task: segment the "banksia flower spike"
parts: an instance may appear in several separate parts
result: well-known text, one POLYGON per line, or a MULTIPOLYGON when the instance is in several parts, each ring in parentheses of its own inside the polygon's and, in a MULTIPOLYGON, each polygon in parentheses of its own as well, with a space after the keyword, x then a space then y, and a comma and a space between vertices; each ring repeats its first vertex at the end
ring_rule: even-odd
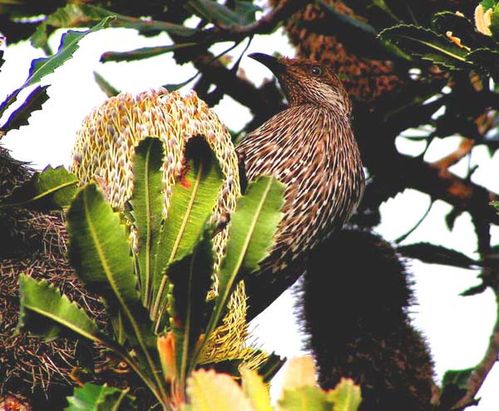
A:
MULTIPOLYGON (((193 92, 185 96, 162 89, 147 91, 134 96, 128 93, 123 93, 111 98, 88 115, 78 133, 73 153, 72 170, 83 184, 94 179, 114 208, 123 211, 126 203, 131 197, 133 186, 133 161, 134 149, 141 140, 147 137, 157 137, 163 142, 164 152, 163 170, 164 214, 168 214, 169 199, 176 179, 181 172, 186 142, 192 137, 203 136, 211 147, 220 165, 224 180, 218 201, 213 214, 214 223, 233 211, 240 192, 237 156, 229 133, 213 111, 193 92)), ((233 295, 223 324, 214 332, 207 344, 206 354, 202 355, 202 362, 215 362, 231 358, 247 358, 246 366, 256 366, 261 361, 260 354, 253 354, 253 350, 247 347, 246 300, 244 286, 241 282, 233 295)), ((223 229, 214 237, 215 269, 219 267, 227 240, 227 230, 223 229)), ((135 240, 132 229, 132 245, 135 240)))

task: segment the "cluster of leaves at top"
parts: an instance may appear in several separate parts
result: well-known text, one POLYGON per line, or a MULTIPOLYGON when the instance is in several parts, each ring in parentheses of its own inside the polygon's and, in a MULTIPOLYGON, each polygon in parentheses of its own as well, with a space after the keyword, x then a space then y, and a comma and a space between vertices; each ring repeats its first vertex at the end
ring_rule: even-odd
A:
MULTIPOLYGON (((84 338, 111 350, 137 374, 163 409, 203 410, 207 409, 228 410, 239 404, 238 409, 259 410, 271 409, 266 382, 280 368, 281 360, 273 355, 257 372, 243 369, 241 375, 237 366, 230 368, 234 375, 243 381, 244 393, 228 375, 217 375, 213 372, 197 371, 204 346, 224 315, 228 300, 237 283, 258 268, 258 263, 266 256, 281 217, 284 189, 282 184, 270 177, 262 177, 249 185, 246 193, 238 201, 235 212, 230 216, 229 239, 220 268, 215 273, 212 239, 218 229, 211 216, 223 182, 222 172, 209 146, 202 137, 193 138, 186 144, 186 165, 171 194, 167 218, 163 218, 162 162, 163 148, 160 139, 151 137, 143 140, 136 148, 134 160, 134 190, 126 213, 115 212, 93 182, 77 190, 77 179, 63 168, 51 169, 36 174, 24 185, 15 190, 2 206, 22 206, 45 210, 68 206, 69 259, 81 281, 104 299, 112 331, 101 330, 88 314, 46 281, 39 281, 24 275, 20 276, 20 296, 21 308, 19 328, 49 340, 62 336, 84 338), (216 275, 217 294, 211 301, 208 297, 216 275), (132 242, 129 229, 135 234, 132 242)), ((112 387, 87 383, 68 399, 70 410, 135 409, 134 398, 125 391, 112 387)), ((335 392, 358 390, 349 382, 344 382, 337 391, 326 394, 317 388, 289 390, 280 409, 295 409, 296 404, 306 401, 330 410, 336 401, 335 392)), ((356 410, 357 406, 348 400, 348 407, 335 409, 356 410)), ((360 393, 355 392, 356 404, 360 401, 360 393)))
POLYGON ((385 29, 378 34, 381 40, 390 44, 399 55, 408 60, 419 58, 450 70, 475 70, 491 77, 499 81, 499 3, 495 0, 483 0, 479 6, 486 12, 490 10, 491 21, 487 34, 478 30, 478 21, 474 23, 465 14, 446 11, 436 13, 432 19, 432 28, 412 24, 401 24, 385 29))

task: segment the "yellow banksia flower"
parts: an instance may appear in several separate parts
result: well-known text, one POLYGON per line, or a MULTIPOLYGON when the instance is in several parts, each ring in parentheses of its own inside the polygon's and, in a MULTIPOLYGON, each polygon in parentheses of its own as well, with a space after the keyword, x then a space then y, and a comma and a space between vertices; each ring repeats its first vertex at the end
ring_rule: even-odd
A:
MULTIPOLYGON (((135 96, 129 93, 122 93, 109 99, 87 116, 77 136, 74 148, 71 169, 83 184, 94 180, 115 209, 122 210, 131 196, 133 188, 133 161, 134 149, 141 140, 147 137, 157 137, 162 141, 165 152, 163 165, 164 211, 166 216, 172 189, 181 170, 185 144, 190 138, 202 135, 210 145, 221 167, 224 179, 220 196, 214 211, 215 221, 235 209, 236 201, 240 194, 240 187, 237 156, 228 131, 213 111, 193 92, 185 96, 177 92, 169 92, 164 88, 142 92, 135 96)), ((234 293, 229 303, 229 308, 223 324, 214 332, 209 345, 211 358, 205 358, 206 361, 218 361, 227 352, 227 348, 218 344, 224 344, 231 349, 231 357, 245 357, 252 364, 253 356, 247 353, 248 349, 246 339, 247 334, 246 311, 246 296, 242 282, 234 293)), ((219 267, 227 240, 227 230, 223 230, 214 237, 215 269, 219 267)), ((132 245, 134 240, 132 232, 132 245)))
POLYGON ((477 31, 488 36, 492 36, 492 33, 490 29, 492 17, 493 9, 491 8, 486 11, 480 3, 475 9, 474 17, 475 21, 475 24, 477 31))

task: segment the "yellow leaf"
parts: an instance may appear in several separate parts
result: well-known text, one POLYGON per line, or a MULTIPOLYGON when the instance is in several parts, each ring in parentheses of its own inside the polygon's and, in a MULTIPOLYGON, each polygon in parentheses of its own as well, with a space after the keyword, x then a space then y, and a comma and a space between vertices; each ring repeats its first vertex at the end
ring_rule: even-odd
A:
POLYGON ((269 389, 268 385, 264 383, 262 378, 255 371, 247 369, 241 369, 242 383, 243 389, 246 395, 249 399, 255 411, 272 411, 272 406, 271 408, 269 389))
POLYGON ((360 387, 356 385, 351 379, 347 379, 343 378, 340 382, 335 388, 335 389, 328 392, 328 400, 334 403, 334 411, 357 411, 362 399, 361 394, 360 387))
POLYGON ((198 370, 192 374, 188 381, 187 390, 189 401, 191 405, 189 409, 193 411, 254 411, 249 400, 245 396, 242 390, 236 382, 227 374, 219 374, 212 370, 198 370))
POLYGON ((314 361, 311 356, 296 357, 288 361, 283 378, 283 390, 289 390, 305 386, 316 386, 316 373, 314 361))

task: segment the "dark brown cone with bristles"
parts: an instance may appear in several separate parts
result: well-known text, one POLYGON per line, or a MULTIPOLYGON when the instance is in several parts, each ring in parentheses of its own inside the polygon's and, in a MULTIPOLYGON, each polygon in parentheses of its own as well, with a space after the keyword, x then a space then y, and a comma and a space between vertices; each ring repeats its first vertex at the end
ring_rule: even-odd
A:
POLYGON ((274 246, 269 255, 262 263, 260 271, 246 280, 246 288, 249 299, 248 319, 252 318, 261 312, 303 273, 309 251, 325 240, 346 222, 359 203, 364 189, 364 177, 361 157, 350 126, 351 103, 344 87, 329 66, 305 59, 276 58, 256 52, 250 56, 268 67, 277 77, 288 100, 289 107, 276 115, 248 135, 237 148, 238 153, 244 161, 246 176, 249 182, 260 175, 272 175, 286 185, 284 216, 277 233, 274 246))

